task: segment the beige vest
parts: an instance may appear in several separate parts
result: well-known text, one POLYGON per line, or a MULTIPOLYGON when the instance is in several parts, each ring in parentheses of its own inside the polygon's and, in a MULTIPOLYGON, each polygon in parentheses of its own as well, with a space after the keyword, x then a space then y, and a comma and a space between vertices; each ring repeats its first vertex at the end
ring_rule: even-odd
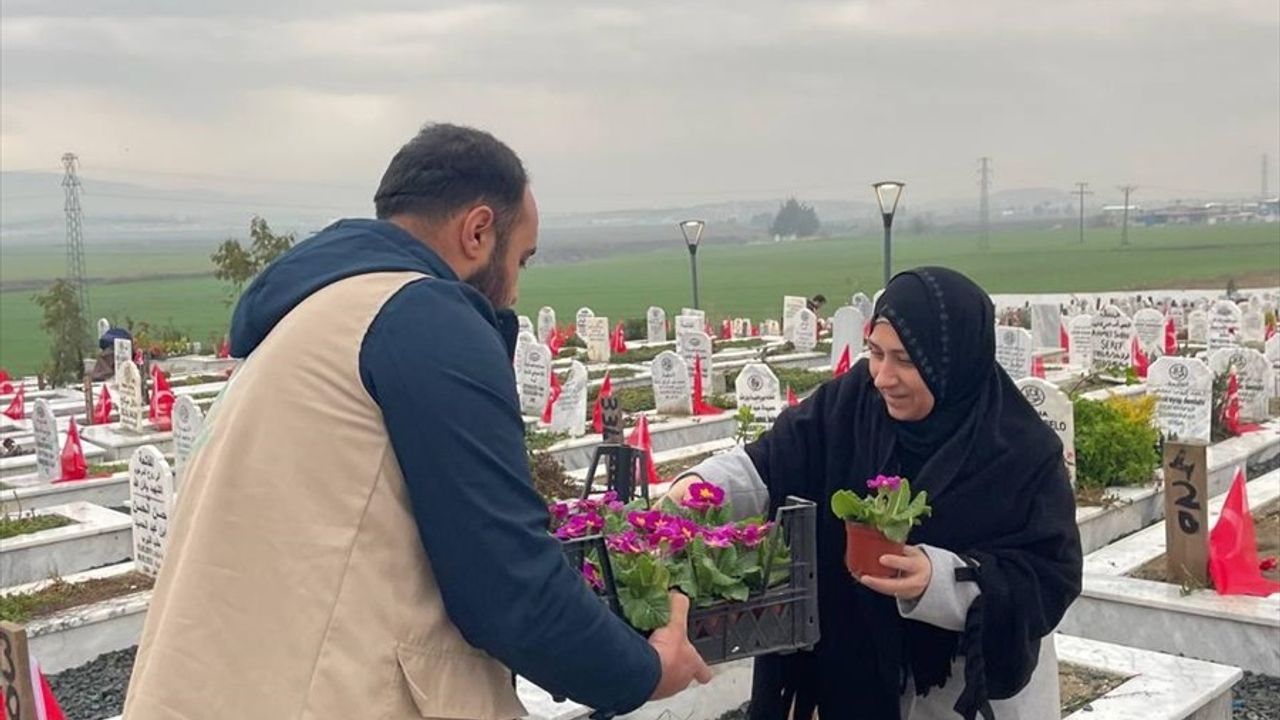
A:
POLYGON ((217 718, 278 720, 414 718, 505 719, 524 715, 508 668, 466 642, 447 615, 417 529, 404 481, 379 410, 364 388, 359 373, 359 354, 366 331, 381 308, 400 288, 424 275, 406 272, 368 274, 346 279, 314 293, 284 318, 238 370, 210 415, 182 482, 165 561, 154 592, 128 694, 125 715, 130 720, 217 718))

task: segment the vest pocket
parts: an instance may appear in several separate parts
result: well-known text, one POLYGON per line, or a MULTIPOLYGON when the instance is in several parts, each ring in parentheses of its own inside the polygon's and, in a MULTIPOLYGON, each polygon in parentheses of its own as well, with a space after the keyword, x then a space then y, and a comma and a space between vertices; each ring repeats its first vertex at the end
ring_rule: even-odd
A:
POLYGON ((510 720, 527 715, 514 690, 510 671, 494 659, 482 654, 463 651, 432 650, 400 644, 396 650, 398 664, 414 703, 421 717, 445 720, 510 720))

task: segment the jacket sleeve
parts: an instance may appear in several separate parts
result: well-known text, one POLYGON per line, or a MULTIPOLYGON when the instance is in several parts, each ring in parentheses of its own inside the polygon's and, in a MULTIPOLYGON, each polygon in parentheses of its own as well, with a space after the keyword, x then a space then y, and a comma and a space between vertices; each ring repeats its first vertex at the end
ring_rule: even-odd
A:
POLYGON ((656 652, 590 591, 577 570, 569 567, 558 541, 549 535, 546 506, 531 484, 512 367, 487 302, 471 289, 450 281, 426 279, 407 285, 381 308, 360 349, 362 381, 381 409, 391 443, 403 473, 421 537, 449 616, 467 641, 546 690, 598 709, 624 713, 646 702, 658 683, 661 669, 656 652))

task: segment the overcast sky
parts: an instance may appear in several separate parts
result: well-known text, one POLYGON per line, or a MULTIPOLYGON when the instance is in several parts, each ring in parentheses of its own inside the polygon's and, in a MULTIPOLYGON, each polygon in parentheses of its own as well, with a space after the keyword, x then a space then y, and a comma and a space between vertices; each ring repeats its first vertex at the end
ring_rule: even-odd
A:
POLYGON ((1069 190, 1074 180, 1088 180, 1105 195, 1124 182, 1162 196, 1257 192, 1261 154, 1270 153, 1274 195, 1280 178, 1280 3, 1275 0, 931 0, 659 2, 590 0, 507 3, 400 1, 158 0, 77 2, 4 0, 0 29, 0 170, 57 169, 63 150, 79 152, 86 174, 125 176, 155 185, 268 183, 274 193, 370 196, 390 155, 426 120, 448 120, 489 129, 517 150, 531 170, 544 211, 555 212, 769 198, 792 193, 811 198, 870 200, 869 181, 900 176, 917 202, 971 196, 977 192, 977 157, 993 156, 996 188, 1051 187, 1069 190))

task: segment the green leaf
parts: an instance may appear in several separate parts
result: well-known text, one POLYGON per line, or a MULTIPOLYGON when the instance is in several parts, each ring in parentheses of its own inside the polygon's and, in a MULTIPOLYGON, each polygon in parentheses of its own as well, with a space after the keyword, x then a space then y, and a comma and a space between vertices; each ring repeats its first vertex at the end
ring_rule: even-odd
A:
POLYGON ((749 587, 744 583, 740 581, 728 586, 720 588, 719 593, 725 599, 737 602, 742 602, 747 600, 749 596, 749 587))
POLYGON ((832 495, 831 502, 833 513, 842 520, 857 520, 865 517, 865 501, 850 490, 840 490, 832 495))

